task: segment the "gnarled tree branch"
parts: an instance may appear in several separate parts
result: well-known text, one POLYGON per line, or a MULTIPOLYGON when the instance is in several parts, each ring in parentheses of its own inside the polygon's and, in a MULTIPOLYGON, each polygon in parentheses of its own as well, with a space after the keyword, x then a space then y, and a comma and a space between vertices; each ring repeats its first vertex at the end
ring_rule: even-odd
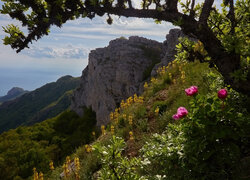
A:
POLYGON ((212 8, 212 6, 214 2, 214 0, 205 0, 202 10, 199 20, 199 22, 203 24, 207 24, 207 20, 210 14, 210 12, 212 8))
POLYGON ((190 12, 190 17, 193 18, 194 18, 195 14, 194 8, 195 4, 195 0, 192 0, 190 12))

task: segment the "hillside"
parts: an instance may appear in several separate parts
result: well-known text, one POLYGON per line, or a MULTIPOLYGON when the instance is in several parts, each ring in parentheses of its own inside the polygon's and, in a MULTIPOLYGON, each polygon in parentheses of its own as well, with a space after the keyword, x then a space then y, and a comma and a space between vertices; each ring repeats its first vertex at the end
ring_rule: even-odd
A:
POLYGON ((74 78, 70 76, 64 76, 55 82, 49 83, 31 92, 27 93, 22 96, 11 101, 5 102, 0 106, 0 133, 9 129, 15 128, 21 125, 31 125, 37 122, 40 122, 48 118, 53 117, 57 115, 69 107, 71 99, 72 90, 76 88, 79 84, 79 78, 74 78))
POLYGON ((36 124, 31 126, 23 126, 5 132, 0 135, 0 180, 26 179, 31 176, 34 167, 41 169, 45 172, 49 170, 48 164, 52 159, 55 164, 60 164, 64 158, 75 150, 75 148, 83 144, 89 143, 93 139, 90 135, 94 128, 96 122, 95 119, 95 113, 91 109, 85 108, 84 109, 85 114, 81 118, 75 113, 71 111, 65 111, 55 117, 36 124))
POLYGON ((182 63, 174 61, 167 66, 161 67, 158 71, 158 76, 152 78, 144 87, 144 91, 141 96, 135 95, 121 102, 115 111, 110 113, 110 118, 111 122, 106 126, 101 127, 99 130, 102 134, 98 139, 90 144, 78 148, 76 152, 67 158, 63 166, 60 166, 45 175, 46 178, 56 180, 63 176, 66 179, 80 179, 84 180, 89 179, 120 179, 124 180, 131 179, 135 180, 144 179, 242 179, 248 179, 250 163, 249 158, 250 152, 249 141, 250 119, 249 108, 250 100, 226 86, 227 95, 219 94, 218 90, 225 88, 221 76, 217 73, 215 69, 210 69, 207 64, 201 64, 197 62, 189 63, 182 63), (181 106, 184 111, 177 116, 176 112, 181 106), (196 91, 187 90, 195 84, 196 91), (72 171, 70 163, 76 164, 72 171))
POLYGON ((12 100, 18 97, 23 95, 24 94, 28 92, 29 91, 27 91, 23 89, 18 87, 14 87, 8 91, 7 94, 8 95, 2 96, 0 98, 0 104, 1 104, 6 101, 12 100))

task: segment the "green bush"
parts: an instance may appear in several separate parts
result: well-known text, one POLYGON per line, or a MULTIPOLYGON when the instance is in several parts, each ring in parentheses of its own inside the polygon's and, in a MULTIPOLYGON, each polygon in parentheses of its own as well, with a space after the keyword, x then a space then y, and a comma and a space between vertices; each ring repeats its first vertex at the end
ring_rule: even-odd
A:
POLYGON ((140 162, 137 158, 133 158, 129 159, 126 157, 122 156, 122 154, 126 146, 126 145, 125 141, 121 138, 114 136, 113 136, 111 140, 109 145, 105 146, 99 145, 98 144, 94 146, 95 151, 99 154, 99 158, 101 159, 101 163, 102 167, 101 168, 98 172, 99 177, 97 178, 100 180, 108 180, 106 179, 115 180, 143 180, 136 172, 136 168, 138 168, 140 163, 138 162, 140 162))
POLYGON ((198 95, 194 97, 190 97, 190 106, 191 108, 187 117, 179 120, 173 124, 169 124, 166 131, 162 135, 155 134, 151 140, 142 148, 143 158, 148 160, 149 164, 144 166, 145 174, 150 177, 156 177, 157 175, 168 177, 165 179, 237 179, 239 175, 237 174, 241 159, 249 154, 249 139, 250 115, 243 109, 236 109, 235 110, 228 97, 225 101, 220 100, 217 96, 207 95, 208 96, 198 95))

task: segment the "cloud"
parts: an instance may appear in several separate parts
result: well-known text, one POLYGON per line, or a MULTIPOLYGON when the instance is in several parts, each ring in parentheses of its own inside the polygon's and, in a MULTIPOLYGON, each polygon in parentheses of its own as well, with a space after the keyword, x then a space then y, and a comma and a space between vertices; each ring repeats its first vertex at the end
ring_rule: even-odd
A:
POLYGON ((142 36, 159 40, 164 40, 165 36, 173 26, 171 23, 163 22, 160 24, 155 24, 154 20, 150 19, 131 18, 127 18, 115 16, 112 16, 114 20, 112 25, 108 25, 105 17, 96 17, 94 21, 95 23, 83 20, 84 21, 77 21, 77 23, 71 22, 67 23, 60 31, 55 30, 53 36, 63 37, 61 38, 68 37, 72 37, 86 39, 91 39, 108 40, 111 38, 115 38, 121 36, 133 36, 135 35, 142 36), (86 24, 80 24, 84 22, 86 24))
POLYGON ((153 28, 146 29, 148 28, 142 29, 135 29, 137 28, 132 29, 124 27, 122 30, 122 28, 114 27, 110 28, 100 27, 87 28, 81 27, 74 27, 70 26, 72 27, 65 27, 63 31, 66 32, 59 35, 63 36, 76 37, 82 38, 95 39, 106 39, 108 38, 107 35, 116 36, 124 36, 128 35, 129 36, 133 35, 148 36, 157 36, 164 37, 164 36, 169 29, 168 27, 165 28, 165 32, 162 28, 159 27, 154 30, 151 29, 153 28), (88 32, 94 33, 97 35, 92 35, 82 34, 85 33, 90 33, 88 32), (70 34, 73 33, 79 33, 77 34, 70 34))
POLYGON ((87 57, 90 50, 91 49, 80 46, 74 46, 69 44, 63 47, 39 47, 33 46, 29 49, 28 50, 24 50, 23 53, 24 54, 31 57, 38 58, 54 58, 73 59, 84 59, 87 57))
POLYGON ((82 29, 84 28, 77 29, 80 31, 73 31, 74 29, 73 27, 68 29, 70 29, 70 31, 63 31, 65 30, 61 31, 64 33, 57 33, 52 35, 58 37, 63 37, 63 38, 67 37, 71 38, 75 38, 79 40, 79 39, 83 39, 100 40, 104 40, 112 38, 112 37, 109 36, 105 34, 104 35, 96 34, 97 35, 84 34, 84 32, 88 32, 91 30, 89 29, 82 29), (79 32, 77 33, 72 33, 72 31, 75 32, 79 32))

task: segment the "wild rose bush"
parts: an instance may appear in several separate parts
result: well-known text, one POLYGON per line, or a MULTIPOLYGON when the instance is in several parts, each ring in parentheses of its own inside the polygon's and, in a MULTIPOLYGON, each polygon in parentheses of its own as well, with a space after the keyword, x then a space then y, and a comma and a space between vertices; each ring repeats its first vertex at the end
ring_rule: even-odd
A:
POLYGON ((159 177, 163 179, 239 179, 239 172, 241 159, 249 154, 249 137, 250 117, 249 113, 242 113, 239 108, 235 109, 226 89, 223 89, 212 95, 204 95, 198 94, 198 88, 196 87, 194 92, 190 89, 185 91, 190 100, 190 109, 180 107, 184 113, 181 117, 181 110, 173 115, 175 122, 169 125, 163 135, 155 134, 152 139, 145 144, 141 151, 144 159, 148 162, 143 169, 145 175, 152 179, 159 177))
POLYGON ((173 119, 177 120, 186 116, 188 113, 187 109, 184 107, 180 107, 177 109, 177 113, 172 116, 173 118, 173 119))
POLYGON ((192 86, 189 88, 185 89, 186 95, 189 96, 193 96, 198 93, 198 87, 196 86, 192 86))
POLYGON ((218 91, 218 98, 222 99, 223 101, 227 96, 227 90, 226 89, 222 89, 218 91))

